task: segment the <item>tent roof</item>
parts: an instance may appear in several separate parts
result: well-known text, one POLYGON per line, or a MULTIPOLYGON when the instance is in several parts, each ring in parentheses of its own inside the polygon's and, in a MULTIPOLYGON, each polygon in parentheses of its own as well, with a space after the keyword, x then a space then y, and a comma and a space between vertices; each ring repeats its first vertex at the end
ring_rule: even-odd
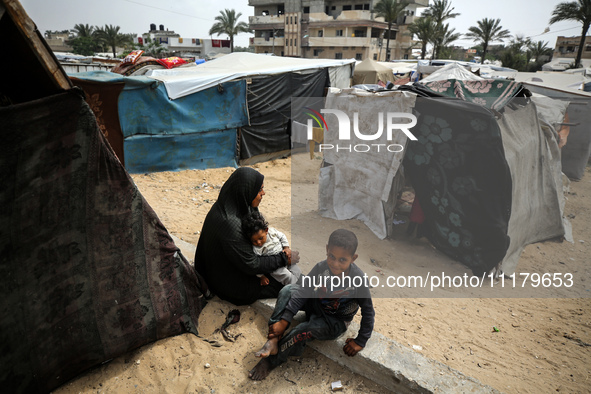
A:
POLYGON ((288 72, 310 70, 354 64, 354 59, 333 60, 323 59, 308 59, 280 57, 242 52, 235 52, 214 60, 192 67, 181 67, 169 70, 150 70, 145 75, 163 82, 171 99, 176 99, 200 91, 227 81, 250 76, 279 74, 288 72))
POLYGON ((377 62, 370 58, 367 58, 364 60, 356 66, 355 71, 366 72, 370 71, 383 72, 391 72, 392 70, 393 69, 377 62))
POLYGON ((466 80, 482 80, 483 78, 478 76, 474 74, 468 70, 463 66, 457 63, 449 63, 438 70, 434 72, 420 81, 421 83, 426 82, 445 80, 449 79, 466 80))

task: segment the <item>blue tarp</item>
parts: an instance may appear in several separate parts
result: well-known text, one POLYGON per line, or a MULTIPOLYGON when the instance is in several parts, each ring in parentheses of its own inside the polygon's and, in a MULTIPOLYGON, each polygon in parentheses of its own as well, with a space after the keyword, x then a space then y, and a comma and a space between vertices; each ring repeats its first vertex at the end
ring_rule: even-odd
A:
POLYGON ((184 170, 189 169, 202 169, 226 167, 236 167, 236 149, 237 129, 229 129, 221 131, 198 133, 183 135, 135 136, 125 139, 124 150, 127 171, 131 173, 137 173, 184 170))
POLYGON ((124 138, 124 151, 126 167, 129 172, 173 171, 185 169, 201 169, 236 165, 235 157, 237 128, 249 124, 246 100, 246 80, 226 82, 215 87, 174 100, 170 100, 162 83, 146 76, 128 77, 113 73, 101 71, 73 74, 79 79, 105 83, 125 82, 125 87, 119 97, 118 108, 120 125, 124 138))

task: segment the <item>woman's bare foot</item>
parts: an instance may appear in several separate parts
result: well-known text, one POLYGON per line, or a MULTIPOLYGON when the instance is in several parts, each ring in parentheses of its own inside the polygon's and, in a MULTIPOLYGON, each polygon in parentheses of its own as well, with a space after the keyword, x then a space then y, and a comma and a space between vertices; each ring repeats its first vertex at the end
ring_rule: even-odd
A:
POLYGON ((265 379, 274 368, 271 364, 268 359, 264 358, 249 372, 249 377, 253 380, 261 380, 265 379))
MULTIPOLYGON (((274 355, 278 353, 278 344, 279 338, 274 338, 268 340, 259 351, 255 353, 255 357, 265 358, 271 355, 274 355)), ((260 379, 256 379, 254 380, 258 380, 260 379)))

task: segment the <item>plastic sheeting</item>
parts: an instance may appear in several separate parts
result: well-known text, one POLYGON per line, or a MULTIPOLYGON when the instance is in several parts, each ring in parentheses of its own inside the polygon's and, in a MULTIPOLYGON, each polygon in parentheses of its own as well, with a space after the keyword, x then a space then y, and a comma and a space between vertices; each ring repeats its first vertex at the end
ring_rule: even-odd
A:
POLYGON ((485 79, 478 76, 467 69, 463 66, 459 64, 455 63, 451 63, 444 66, 421 80, 420 83, 424 83, 434 81, 453 79, 460 80, 480 80, 485 79))
POLYGON ((124 144, 127 170, 131 173, 137 173, 167 171, 176 171, 188 169, 202 169, 226 167, 236 167, 236 151, 237 129, 228 129, 211 132, 206 132, 181 135, 160 135, 150 136, 138 135, 127 138, 124 144))
MULTIPOLYGON (((403 152, 393 153, 385 151, 359 152, 332 149, 324 151, 324 160, 328 165, 321 168, 319 190, 319 210, 322 216, 342 220, 356 218, 363 221, 381 240, 388 235, 388 229, 392 221, 397 194, 395 178, 403 157, 403 152)), ((359 129, 366 133, 378 129, 378 113, 399 112, 410 113, 416 98, 414 94, 394 91, 373 93, 355 89, 340 90, 331 88, 328 93, 324 108, 341 110, 348 114, 352 121, 354 112, 359 113, 359 129)), ((325 132, 324 144, 347 145, 355 144, 355 141, 339 141, 337 132, 339 128, 336 116, 325 115, 329 132, 325 132)), ((389 145, 397 144, 405 146, 408 136, 396 129, 392 141, 387 140, 385 131, 378 140, 356 142, 389 145)))
MULTIPOLYGON (((562 181, 560 169, 560 153, 556 139, 549 127, 540 127, 535 105, 522 98, 518 98, 505 108, 502 117, 497 121, 501 131, 506 160, 509 166, 513 186, 511 215, 507 232, 511 241, 500 268, 507 275, 515 272, 520 255, 526 245, 537 242, 565 235, 565 228, 562 219, 564 204, 564 197, 562 193, 562 181)), ((562 111, 553 115, 545 115, 550 121, 559 119, 564 116, 564 107, 558 103, 557 108, 562 107, 562 111)))
POLYGON ((287 150, 291 149, 290 137, 291 97, 321 97, 328 82, 328 71, 322 70, 302 73, 292 72, 275 75, 257 77, 252 79, 252 83, 248 85, 248 110, 250 117, 250 125, 241 127, 240 140, 240 159, 246 159, 259 155, 287 150))
POLYGON ((119 114, 122 131, 125 137, 141 134, 146 135, 156 135, 187 134, 236 128, 248 124, 248 115, 246 101, 246 80, 226 82, 218 87, 211 88, 174 100, 169 99, 163 84, 158 83, 156 87, 151 86, 143 89, 123 90, 119 100, 119 114))
MULTIPOLYGON (((342 67, 347 68, 350 76, 355 63, 354 59, 333 60, 321 59, 306 59, 270 56, 243 52, 236 52, 194 67, 186 67, 169 70, 151 70, 146 75, 163 82, 171 99, 176 99, 217 85, 229 81, 241 78, 265 75, 271 75, 308 70, 312 71, 327 68, 342 67)), ((335 82, 335 86, 340 85, 335 82)))

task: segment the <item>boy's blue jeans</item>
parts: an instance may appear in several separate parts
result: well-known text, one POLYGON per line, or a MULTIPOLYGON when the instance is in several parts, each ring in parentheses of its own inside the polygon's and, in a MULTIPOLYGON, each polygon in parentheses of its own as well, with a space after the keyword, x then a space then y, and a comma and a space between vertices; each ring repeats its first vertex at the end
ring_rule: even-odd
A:
MULTIPOLYGON (((345 322, 325 314, 320 307, 319 302, 315 299, 309 299, 304 306, 304 310, 306 314, 307 321, 301 323, 284 335, 278 344, 278 354, 267 357, 272 366, 277 366, 287 361, 289 356, 300 356, 308 341, 315 340, 333 340, 337 338, 345 332, 347 328, 345 322)), ((291 297, 298 290, 298 285, 286 285, 279 293, 273 313, 269 321, 269 326, 280 320, 291 297)))

